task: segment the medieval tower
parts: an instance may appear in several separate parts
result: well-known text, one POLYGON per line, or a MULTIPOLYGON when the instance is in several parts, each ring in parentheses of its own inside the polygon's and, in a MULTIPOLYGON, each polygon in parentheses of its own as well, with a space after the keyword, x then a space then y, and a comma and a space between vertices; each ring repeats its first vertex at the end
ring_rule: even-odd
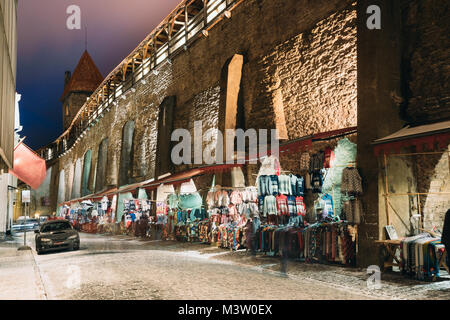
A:
POLYGON ((66 130, 70 125, 73 119, 82 106, 83 106, 87 99, 101 83, 104 79, 88 52, 86 50, 82 56, 72 75, 70 71, 66 71, 65 76, 64 92, 60 99, 62 103, 63 125, 63 130, 66 130))

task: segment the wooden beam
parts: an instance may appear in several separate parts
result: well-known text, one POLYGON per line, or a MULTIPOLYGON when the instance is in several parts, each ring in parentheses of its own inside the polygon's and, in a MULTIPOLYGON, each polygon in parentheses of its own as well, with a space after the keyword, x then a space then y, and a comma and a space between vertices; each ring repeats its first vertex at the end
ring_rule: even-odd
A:
POLYGON ((188 6, 186 5, 184 9, 185 11, 185 19, 184 23, 185 27, 185 44, 187 47, 188 41, 188 29, 189 19, 188 10, 188 6))
POLYGON ((203 28, 206 29, 207 27, 207 8, 208 0, 203 0, 203 16, 204 24, 203 28))

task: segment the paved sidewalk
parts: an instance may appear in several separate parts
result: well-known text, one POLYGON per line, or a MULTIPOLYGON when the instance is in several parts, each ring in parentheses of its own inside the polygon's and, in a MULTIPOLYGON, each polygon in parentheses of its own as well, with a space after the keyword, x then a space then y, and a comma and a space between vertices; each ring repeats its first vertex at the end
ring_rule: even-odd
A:
POLYGON ((40 300, 46 298, 42 285, 42 283, 34 258, 33 251, 18 251, 17 248, 21 245, 14 241, 7 241, 5 242, 0 242, 0 300, 16 300, 18 296, 23 300, 40 300))

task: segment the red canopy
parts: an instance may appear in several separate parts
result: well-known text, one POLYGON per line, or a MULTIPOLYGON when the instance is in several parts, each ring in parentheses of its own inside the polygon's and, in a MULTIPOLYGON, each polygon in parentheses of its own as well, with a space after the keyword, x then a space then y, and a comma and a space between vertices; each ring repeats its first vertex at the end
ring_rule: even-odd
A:
POLYGON ((400 153, 401 148, 412 146, 417 146, 417 152, 422 152, 425 145, 429 150, 433 150, 436 144, 441 149, 446 148, 450 140, 450 121, 445 121, 437 123, 418 126, 415 127, 407 126, 396 132, 388 136, 373 142, 375 155, 378 156, 382 151, 386 154, 393 153, 391 152, 400 153))
POLYGON ((46 162, 27 146, 21 141, 16 147, 14 151, 14 161, 13 168, 8 171, 36 191, 46 178, 46 162))

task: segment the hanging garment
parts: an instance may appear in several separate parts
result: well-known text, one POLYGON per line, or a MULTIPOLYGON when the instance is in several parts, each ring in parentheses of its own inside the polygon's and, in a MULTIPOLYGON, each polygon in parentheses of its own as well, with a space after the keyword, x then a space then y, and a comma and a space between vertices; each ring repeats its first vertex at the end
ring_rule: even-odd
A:
POLYGON ((215 191, 209 191, 207 195, 206 201, 209 209, 211 209, 215 207, 215 191))
POLYGON ((233 204, 238 205, 236 204, 241 204, 243 201, 241 193, 241 191, 233 191, 230 196, 230 202, 233 204))
POLYGON ((291 186, 291 195, 297 196, 297 185, 298 177, 296 175, 290 174, 289 175, 291 186))
POLYGON ((258 209, 260 213, 263 213, 264 211, 264 198, 266 197, 262 196, 259 196, 258 199, 258 209))
POLYGON ((302 196, 304 195, 305 187, 305 180, 302 176, 298 175, 297 174, 296 187, 295 189, 296 191, 294 195, 298 197, 298 196, 302 196))
POLYGON ((323 215, 322 217, 324 218, 328 216, 334 216, 333 199, 331 195, 327 194, 325 194, 321 199, 323 203, 323 215))
POLYGON ((310 161, 309 172, 311 173, 315 171, 319 171, 319 170, 323 169, 324 161, 324 153, 322 152, 318 152, 320 153, 315 154, 310 157, 310 161))
POLYGON ((167 198, 167 204, 170 209, 176 209, 178 207, 179 201, 179 197, 175 194, 170 194, 167 198))
POLYGON ((362 184, 362 180, 358 172, 358 169, 353 167, 349 167, 351 168, 345 168, 342 173, 341 193, 346 193, 349 195, 357 196, 362 194, 363 192, 362 184))
POLYGON ((264 198, 264 205, 263 214, 264 216, 271 215, 275 215, 277 214, 276 199, 274 196, 270 195, 264 198))
POLYGON ((356 224, 360 224, 361 221, 361 217, 363 214, 361 201, 357 198, 349 200, 343 202, 343 212, 344 214, 342 218, 348 221, 349 222, 356 224))
POLYGON ((271 181, 270 176, 262 175, 258 177, 258 196, 261 196, 270 195, 273 193, 272 189, 272 185, 271 181))
POLYGON ((306 215, 306 207, 304 203, 303 197, 299 196, 301 197, 296 197, 296 210, 297 216, 302 216, 304 219, 306 215))
POLYGON ((258 199, 258 192, 257 188, 253 187, 247 187, 242 193, 242 200, 245 202, 249 201, 250 202, 256 202, 258 199))
POLYGON ((181 194, 180 196, 180 200, 179 205, 181 209, 187 209, 200 208, 202 205, 202 199, 198 192, 194 192, 196 193, 188 194, 181 194))
POLYGON ((288 206, 288 201, 286 196, 284 195, 280 195, 276 197, 276 201, 277 205, 278 215, 288 215, 289 211, 288 206))
POLYGON ((271 185, 270 187, 271 193, 269 193, 275 196, 279 194, 279 176, 275 175, 271 175, 270 177, 270 181, 271 185))
POLYGON ((289 216, 292 217, 297 216, 296 199, 296 197, 292 195, 291 195, 287 197, 288 205, 289 216))
POLYGON ((278 177, 279 189, 279 193, 281 194, 288 195, 292 195, 292 193, 290 177, 286 175, 281 175, 278 177))
POLYGON ((218 190, 217 192, 216 190, 215 197, 216 205, 219 207, 226 207, 229 205, 230 201, 230 199, 227 191, 225 190, 218 190))
POLYGON ((334 153, 331 148, 327 147, 324 151, 324 168, 331 168, 334 162, 335 157, 334 153))
POLYGON ((315 170, 317 171, 313 171, 311 175, 311 184, 313 193, 321 193, 322 191, 323 179, 321 170, 315 170))
POLYGON ((246 203, 241 203, 243 204, 239 205, 238 210, 239 214, 248 218, 253 218, 251 217, 259 216, 258 207, 259 206, 255 203, 253 202, 250 202, 246 203))

